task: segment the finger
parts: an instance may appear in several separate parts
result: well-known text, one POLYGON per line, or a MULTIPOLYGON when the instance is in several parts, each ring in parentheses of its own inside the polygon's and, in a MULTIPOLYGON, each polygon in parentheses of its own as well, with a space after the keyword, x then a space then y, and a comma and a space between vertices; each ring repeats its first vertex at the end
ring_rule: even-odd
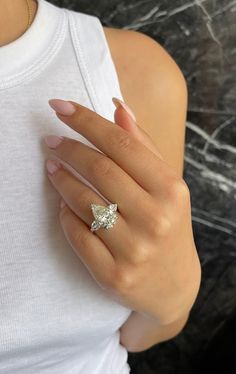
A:
POLYGON ((85 107, 74 102, 70 101, 70 104, 74 105, 75 109, 75 113, 69 116, 61 115, 57 113, 58 118, 85 137, 86 138, 99 149, 108 156, 135 180, 147 191, 149 191, 161 186, 161 182, 163 177, 163 173, 167 173, 169 166, 141 143, 124 130, 117 126, 114 126, 113 122, 107 120, 101 116, 85 107))
POLYGON ((127 224, 119 210, 119 204, 117 214, 118 218, 115 224, 112 228, 106 229, 101 227, 96 231, 92 233, 90 229, 92 223, 95 219, 92 212, 91 203, 98 204, 98 205, 107 206, 107 203, 89 187, 80 181, 61 165, 57 162, 59 169, 53 174, 48 173, 48 176, 53 185, 73 212, 87 224, 87 228, 91 235, 97 235, 103 242, 111 252, 114 258, 118 259, 122 257, 128 259, 130 256, 130 252, 126 249, 129 245, 130 235, 130 231, 127 224))
POLYGON ((149 135, 139 126, 137 122, 135 122, 121 105, 119 105, 115 111, 114 113, 114 117, 115 123, 123 129, 129 132, 134 138, 138 140, 159 157, 163 160, 163 158, 159 151, 157 149, 155 145, 149 135))
POLYGON ((134 136, 137 131, 137 126, 136 119, 133 113, 129 107, 125 103, 118 99, 113 97, 112 100, 116 108, 114 112, 114 122, 127 131, 134 136), (130 111, 127 111, 126 107, 128 107, 130 111), (131 113, 133 114, 131 116, 130 112, 131 113))
MULTIPOLYGON (((136 212, 135 208, 137 200, 145 198, 146 192, 123 170, 108 157, 102 153, 97 151, 77 140, 64 137, 60 144, 55 147, 57 148, 51 148, 54 155, 66 162, 82 175, 87 180, 107 199, 112 202, 117 202, 119 205, 119 210, 125 218, 136 216, 136 212)), ((56 143, 49 143, 56 139, 52 136, 46 137, 47 144, 51 146, 56 143)))
POLYGON ((112 101, 118 106, 114 113, 114 119, 116 124, 122 128, 127 131, 138 140, 159 157, 163 160, 163 158, 150 137, 138 124, 120 104, 116 101, 118 99, 112 101))
POLYGON ((87 268, 90 273, 97 283, 104 289, 109 288, 112 283, 115 272, 115 261, 112 255, 98 236, 94 235, 89 231, 87 226, 82 219, 80 219, 67 205, 60 210, 59 218, 64 233, 67 240, 75 252, 87 268))

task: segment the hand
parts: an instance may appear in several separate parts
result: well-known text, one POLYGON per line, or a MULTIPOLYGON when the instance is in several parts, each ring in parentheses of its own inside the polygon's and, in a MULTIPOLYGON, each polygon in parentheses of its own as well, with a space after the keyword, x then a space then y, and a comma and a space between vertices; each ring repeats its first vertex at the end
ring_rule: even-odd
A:
POLYGON ((192 231, 190 193, 186 184, 164 160, 145 131, 141 129, 121 107, 116 109, 115 116, 116 125, 80 104, 70 101, 70 105, 75 110, 73 114, 61 115, 57 109, 57 117, 96 146, 100 152, 76 140, 65 137, 52 151, 56 157, 66 162, 86 179, 110 202, 118 204, 118 219, 113 227, 108 230, 101 228, 93 233, 89 229, 94 218, 90 208, 90 203, 108 205, 102 196, 80 181, 58 162, 59 169, 52 174, 48 174, 50 180, 67 204, 60 210, 60 220, 65 236, 98 284, 121 304, 144 315, 156 318, 163 324, 170 323, 189 312, 196 298, 200 283, 200 266, 192 231))

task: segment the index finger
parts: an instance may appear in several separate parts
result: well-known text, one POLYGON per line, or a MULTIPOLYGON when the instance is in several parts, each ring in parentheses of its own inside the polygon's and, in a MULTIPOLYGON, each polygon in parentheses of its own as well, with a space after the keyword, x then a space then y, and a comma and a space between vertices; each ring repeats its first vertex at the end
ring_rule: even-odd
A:
POLYGON ((154 187, 157 191, 157 184, 163 176, 163 172, 166 172, 167 164, 144 145, 125 130, 91 110, 84 106, 72 101, 68 101, 75 106, 76 110, 71 116, 63 115, 56 112, 57 117, 66 124, 89 140, 96 148, 100 150, 109 157, 126 172, 143 188, 150 193, 154 187))

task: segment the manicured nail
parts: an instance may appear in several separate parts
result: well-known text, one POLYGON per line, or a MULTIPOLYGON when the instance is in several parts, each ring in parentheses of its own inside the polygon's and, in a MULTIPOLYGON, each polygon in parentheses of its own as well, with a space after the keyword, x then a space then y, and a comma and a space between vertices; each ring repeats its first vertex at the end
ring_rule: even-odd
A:
POLYGON ((62 199, 61 198, 60 205, 61 210, 66 204, 64 200, 62 199))
POLYGON ((59 99, 50 99, 48 102, 52 109, 54 110, 58 113, 62 115, 69 116, 73 114, 76 110, 75 106, 71 103, 67 101, 59 99))
POLYGON ((46 144, 48 147, 53 149, 57 148, 58 145, 62 142, 63 138, 62 136, 47 136, 43 138, 45 139, 44 140, 46 144))
POLYGON ((118 99, 114 97, 113 96, 112 100, 114 104, 118 109, 119 105, 121 105, 131 117, 135 122, 136 120, 136 118, 133 112, 129 106, 119 99, 118 99))
POLYGON ((46 162, 46 166, 49 173, 49 174, 53 175, 60 167, 61 166, 59 162, 52 160, 47 160, 46 162))

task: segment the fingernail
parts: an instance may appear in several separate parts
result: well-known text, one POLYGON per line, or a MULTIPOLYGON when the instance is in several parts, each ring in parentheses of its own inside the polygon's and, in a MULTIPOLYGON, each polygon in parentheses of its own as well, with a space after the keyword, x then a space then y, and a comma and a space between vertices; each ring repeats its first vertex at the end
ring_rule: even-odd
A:
POLYGON ((63 137, 61 136, 47 136, 43 138, 45 139, 44 140, 46 144, 48 147, 53 149, 57 148, 58 145, 63 141, 63 137))
POLYGON ((76 110, 75 106, 71 103, 67 101, 59 99, 50 99, 48 102, 52 109, 54 110, 58 113, 62 115, 69 116, 73 114, 76 110))
POLYGON ((113 96, 112 100, 114 104, 118 109, 119 105, 121 105, 131 117, 135 122, 136 120, 136 118, 133 112, 129 106, 125 103, 119 99, 118 99, 114 97, 113 96))
POLYGON ((60 163, 59 163, 56 161, 51 160, 47 160, 46 163, 46 167, 49 173, 49 174, 53 175, 60 167, 60 163))
POLYGON ((64 200, 62 199, 61 198, 60 205, 61 210, 66 204, 64 200))

